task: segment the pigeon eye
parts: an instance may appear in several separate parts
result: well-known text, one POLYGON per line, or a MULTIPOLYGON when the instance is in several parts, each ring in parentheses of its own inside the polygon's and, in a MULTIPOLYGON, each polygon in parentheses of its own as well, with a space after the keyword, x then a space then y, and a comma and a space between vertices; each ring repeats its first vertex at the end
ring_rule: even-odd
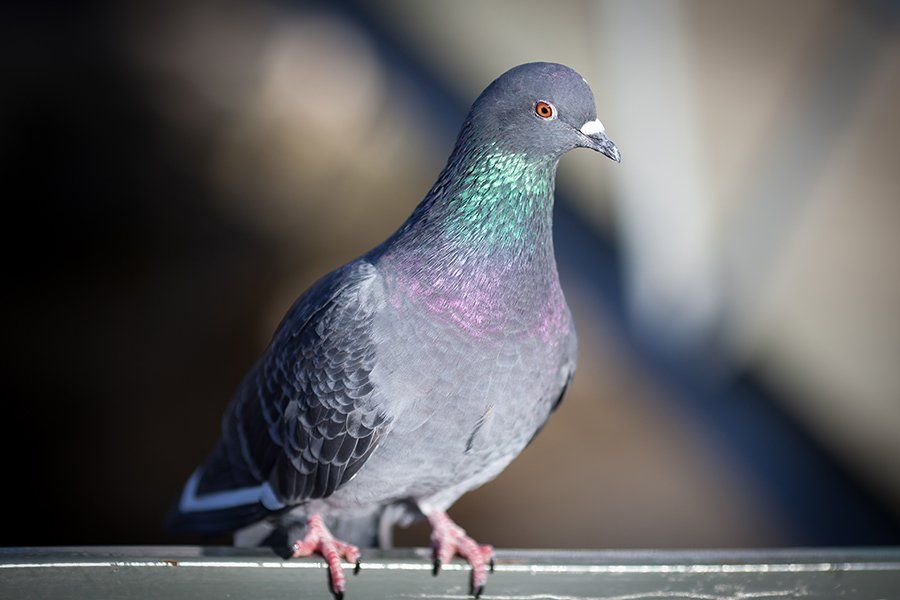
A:
POLYGON ((556 116, 556 111, 555 107, 551 104, 545 101, 538 101, 535 105, 534 110, 535 114, 543 119, 550 120, 556 116))

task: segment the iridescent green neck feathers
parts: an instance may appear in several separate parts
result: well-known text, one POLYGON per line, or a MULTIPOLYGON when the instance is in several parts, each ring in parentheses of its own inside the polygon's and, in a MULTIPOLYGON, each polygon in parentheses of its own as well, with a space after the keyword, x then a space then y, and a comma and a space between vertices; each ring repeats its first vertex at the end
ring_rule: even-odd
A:
POLYGON ((480 244, 493 249, 511 248, 520 244, 538 242, 536 238, 549 233, 546 229, 550 224, 553 196, 553 173, 555 169, 550 165, 535 163, 523 154, 505 153, 490 146, 480 151, 457 172, 458 184, 445 192, 444 232, 451 238, 466 243, 480 244))
POLYGON ((407 222, 398 232, 395 241, 402 245, 414 240, 417 245, 460 245, 468 248, 468 252, 496 252, 513 251, 517 254, 549 243, 551 238, 553 194, 556 162, 537 161, 523 153, 511 153, 489 143, 478 147, 458 148, 426 197, 407 222))

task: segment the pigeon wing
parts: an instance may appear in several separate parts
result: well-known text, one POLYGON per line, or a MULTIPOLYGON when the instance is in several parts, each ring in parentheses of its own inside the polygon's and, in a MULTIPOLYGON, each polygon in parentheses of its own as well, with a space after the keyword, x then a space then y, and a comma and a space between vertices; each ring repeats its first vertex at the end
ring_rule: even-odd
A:
POLYGON ((371 333, 373 320, 383 300, 378 272, 369 262, 357 261, 325 276, 296 302, 279 326, 267 350, 243 380, 223 420, 223 436, 215 451, 201 469, 195 491, 198 499, 266 485, 269 497, 259 494, 267 509, 297 504, 307 500, 329 496, 360 469, 387 431, 390 420, 369 377, 377 355, 371 333))

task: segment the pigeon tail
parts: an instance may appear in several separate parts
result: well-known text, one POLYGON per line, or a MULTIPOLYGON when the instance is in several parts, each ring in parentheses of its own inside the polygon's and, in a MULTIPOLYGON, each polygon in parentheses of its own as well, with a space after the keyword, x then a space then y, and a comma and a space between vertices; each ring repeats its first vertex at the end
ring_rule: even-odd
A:
POLYGON ((211 536, 227 534, 258 521, 270 514, 261 504, 257 503, 228 508, 204 511, 187 512, 181 511, 176 503, 167 514, 165 525, 168 532, 175 533, 190 533, 211 536))
POLYGON ((247 478, 236 479, 234 470, 222 470, 224 456, 220 445, 205 464, 194 472, 186 483, 179 501, 170 510, 166 519, 166 527, 169 531, 207 535, 215 535, 230 532, 253 523, 282 508, 283 504, 278 500, 268 483, 259 483, 247 478), (222 477, 225 472, 229 477, 222 477))

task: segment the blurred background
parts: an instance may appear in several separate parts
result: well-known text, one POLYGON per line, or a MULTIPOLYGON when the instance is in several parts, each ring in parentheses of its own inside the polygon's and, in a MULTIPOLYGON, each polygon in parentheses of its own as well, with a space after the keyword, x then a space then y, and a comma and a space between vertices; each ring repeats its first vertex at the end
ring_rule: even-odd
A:
MULTIPOLYGON (((559 165, 555 231, 560 273, 582 340, 579 369, 566 401, 538 439, 497 480, 464 497, 450 513, 477 538, 499 546, 600 548, 900 544, 900 6, 894 1, 692 1, 338 2, 200 2, 4 3, 0 25, 0 150, 5 173, 2 450, 8 519, 0 531, 0 545, 191 542, 164 534, 161 519, 186 478, 212 447, 228 396, 263 348, 287 306, 316 278, 381 242, 407 217, 444 164, 469 104, 492 79, 515 64, 536 60, 560 61, 582 72, 596 92, 599 115, 624 155, 620 166, 586 151, 572 152, 559 165)), ((417 526, 397 536, 401 544, 427 544, 427 530, 417 526)))

